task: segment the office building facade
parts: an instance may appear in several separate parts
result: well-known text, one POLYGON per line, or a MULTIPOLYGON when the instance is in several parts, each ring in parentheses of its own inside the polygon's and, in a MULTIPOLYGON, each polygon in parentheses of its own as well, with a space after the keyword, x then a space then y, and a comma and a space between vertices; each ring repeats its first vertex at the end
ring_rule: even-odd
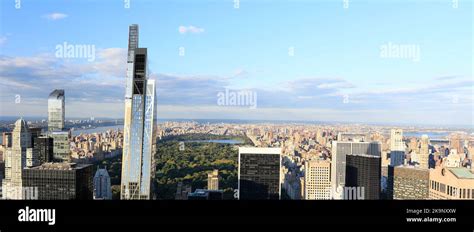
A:
POLYGON ((46 163, 39 166, 24 169, 22 178, 24 187, 30 188, 34 188, 38 190, 38 200, 93 200, 93 180, 92 178, 93 166, 85 164, 63 163, 46 163))
MULTIPOLYGON (((346 156, 352 154, 367 154, 379 157, 381 157, 381 144, 377 142, 356 142, 332 141, 331 164, 331 182, 334 193, 337 189, 345 187, 346 173, 346 156)), ((337 196, 333 196, 337 199, 341 198, 337 196)))
POLYGON ((54 91, 50 93, 48 100, 48 130, 51 131, 61 131, 64 129, 65 123, 65 93, 63 89, 55 89, 54 91))
POLYGON ((381 185, 381 157, 372 155, 364 154, 352 154, 346 156, 346 176, 345 187, 356 187, 360 188, 363 192, 363 199, 368 200, 376 200, 380 199, 381 185))
POLYGON ((393 199, 404 200, 424 200, 429 198, 429 170, 425 169, 418 168, 411 166, 398 166, 393 168, 394 181, 393 186, 393 199))
POLYGON ((474 170, 466 168, 460 167, 439 167, 439 166, 434 169, 430 169, 429 199, 458 200, 474 200, 474 170))
POLYGON ((257 200, 280 199, 281 193, 281 148, 267 148, 245 147, 239 147, 238 168, 238 179, 239 199, 246 200, 257 200))
POLYGON ((429 169, 429 156, 431 152, 429 148, 430 141, 428 136, 426 135, 422 135, 420 143, 420 151, 418 159, 419 164, 420 168, 429 169))
POLYGON ((304 200, 332 199, 331 192, 331 165, 329 161, 325 160, 310 160, 305 162, 304 191, 304 200))
POLYGON ((63 131, 52 131, 54 132, 50 132, 49 136, 53 139, 53 157, 55 161, 61 162, 66 161, 70 161, 70 147, 69 136, 69 132, 63 131))
POLYGON ((401 129, 393 129, 391 130, 390 139, 390 165, 393 166, 397 166, 402 165, 404 164, 405 156, 405 144, 403 140, 403 130, 401 129))
POLYGON ((33 147, 34 151, 37 155, 38 160, 39 164, 47 163, 49 162, 53 162, 54 158, 54 154, 53 151, 54 147, 53 138, 44 136, 45 137, 40 137, 34 138, 34 145, 33 147))
POLYGON ((109 175, 106 169, 98 169, 95 174, 93 184, 94 182, 94 193, 93 198, 96 200, 110 200, 112 199, 111 180, 109 175))

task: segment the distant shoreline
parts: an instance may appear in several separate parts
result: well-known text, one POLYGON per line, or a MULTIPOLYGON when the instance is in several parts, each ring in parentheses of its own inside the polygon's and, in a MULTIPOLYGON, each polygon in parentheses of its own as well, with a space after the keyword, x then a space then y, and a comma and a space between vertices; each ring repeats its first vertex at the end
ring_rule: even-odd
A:
MULTIPOLYGON (((392 123, 388 122, 384 123, 378 122, 359 122, 337 121, 328 121, 306 120, 276 120, 242 119, 210 119, 174 118, 165 118, 161 119, 157 119, 158 123, 169 122, 187 122, 210 123, 218 123, 263 124, 296 124, 325 125, 364 125, 375 126, 398 127, 405 127, 409 126, 416 127, 423 127, 425 128, 430 127, 434 128, 457 129, 463 129, 472 130, 474 129, 474 125, 452 124, 429 124, 401 123, 392 123)), ((18 116, 0 116, 0 122, 14 121, 18 119, 18 116)), ((28 120, 46 120, 46 117, 28 116, 24 116, 23 119, 28 120)), ((94 120, 109 121, 118 121, 123 122, 123 119, 107 118, 97 118, 94 120)), ((66 118, 66 121, 71 120, 87 120, 90 118, 66 118)))

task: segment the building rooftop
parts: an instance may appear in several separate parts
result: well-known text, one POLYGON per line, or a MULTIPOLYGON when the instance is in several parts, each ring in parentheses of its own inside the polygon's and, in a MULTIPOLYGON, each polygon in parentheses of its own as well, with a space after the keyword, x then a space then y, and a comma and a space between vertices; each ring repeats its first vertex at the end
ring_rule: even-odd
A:
POLYGON ((382 158, 379 156, 367 154, 348 154, 349 157, 349 155, 354 156, 358 156, 370 158, 382 158))
POLYGON ((446 168, 450 171, 458 178, 461 179, 474 179, 474 174, 471 170, 467 168, 458 167, 455 167, 451 168, 446 168))
POLYGON ((81 169, 92 165, 88 164, 84 164, 68 163, 44 163, 42 165, 30 168, 30 169, 39 170, 74 170, 81 169))
POLYGON ((49 98, 52 99, 56 98, 57 99, 64 97, 64 90, 62 89, 55 89, 54 91, 50 93, 49 98))
POLYGON ((221 193, 222 195, 223 191, 221 190, 214 190, 200 189, 196 189, 194 192, 190 193, 188 193, 188 196, 195 197, 205 197, 209 195, 209 193, 221 193))
POLYGON ((21 131, 25 132, 29 131, 29 128, 26 122, 26 121, 21 118, 22 119, 18 119, 15 123, 15 126, 14 131, 21 131))
POLYGON ((281 148, 271 147, 239 147, 239 153, 244 154, 280 154, 281 152, 281 148))
POLYGON ((97 169, 97 170, 94 177, 96 178, 101 177, 107 177, 108 179, 109 175, 106 169, 97 169))

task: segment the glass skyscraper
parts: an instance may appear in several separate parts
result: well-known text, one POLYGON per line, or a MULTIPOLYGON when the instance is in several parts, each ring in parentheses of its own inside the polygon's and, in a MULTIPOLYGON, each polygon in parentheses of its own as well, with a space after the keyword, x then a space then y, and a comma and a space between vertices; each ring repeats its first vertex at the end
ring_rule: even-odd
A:
MULTIPOLYGON (((380 193, 381 189, 380 185, 381 181, 381 160, 380 156, 377 156, 365 154, 348 154, 346 157, 346 166, 345 187, 359 187, 360 189, 356 196, 361 197, 366 200, 376 200, 380 199, 380 193)), ((344 199, 354 199, 354 196, 344 196, 344 199)))
POLYGON ((153 174, 153 159, 155 144, 154 128, 156 115, 155 98, 155 81, 147 78, 147 48, 138 48, 138 25, 134 24, 129 27, 129 37, 127 67, 125 102, 124 129, 124 138, 122 168, 121 195, 121 199, 151 199, 151 185, 153 174))
POLYGON ((239 199, 246 200, 275 200, 280 199, 281 193, 281 148, 273 148, 239 147, 238 166, 238 179, 239 199))
MULTIPOLYGON (((353 154, 367 154, 379 157, 381 156, 381 144, 378 142, 354 142, 336 141, 332 141, 331 174, 331 183, 333 187, 333 193, 338 192, 338 188, 345 187, 346 173, 346 156, 353 154)), ((343 196, 336 194, 334 194, 333 198, 338 199, 342 199, 343 196)))
POLYGON ((64 90, 60 89, 55 89, 54 91, 50 93, 48 100, 48 130, 51 131, 60 131, 64 129, 65 113, 65 95, 64 90))

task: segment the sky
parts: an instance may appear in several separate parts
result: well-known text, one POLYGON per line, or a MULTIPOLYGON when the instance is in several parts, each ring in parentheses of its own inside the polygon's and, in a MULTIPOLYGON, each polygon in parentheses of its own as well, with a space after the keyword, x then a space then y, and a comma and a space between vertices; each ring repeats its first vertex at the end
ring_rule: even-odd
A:
POLYGON ((158 118, 289 120, 452 125, 472 126, 474 121, 473 32, 473 2, 468 0, 388 0, 384 1, 366 0, 239 0, 154 0, 83 0, 79 1, 65 0, 6 0, 0 2, 0 116, 47 116, 47 96, 55 89, 64 89, 66 94, 66 117, 92 117, 123 118, 128 25, 139 24, 139 46, 148 48, 149 78, 157 80, 157 100, 158 118), (221 96, 231 98, 233 94, 241 94, 255 100, 255 104, 244 101, 241 106, 231 101, 222 101, 221 96), (92 53, 59 53, 60 48, 78 47, 84 45, 92 53))

